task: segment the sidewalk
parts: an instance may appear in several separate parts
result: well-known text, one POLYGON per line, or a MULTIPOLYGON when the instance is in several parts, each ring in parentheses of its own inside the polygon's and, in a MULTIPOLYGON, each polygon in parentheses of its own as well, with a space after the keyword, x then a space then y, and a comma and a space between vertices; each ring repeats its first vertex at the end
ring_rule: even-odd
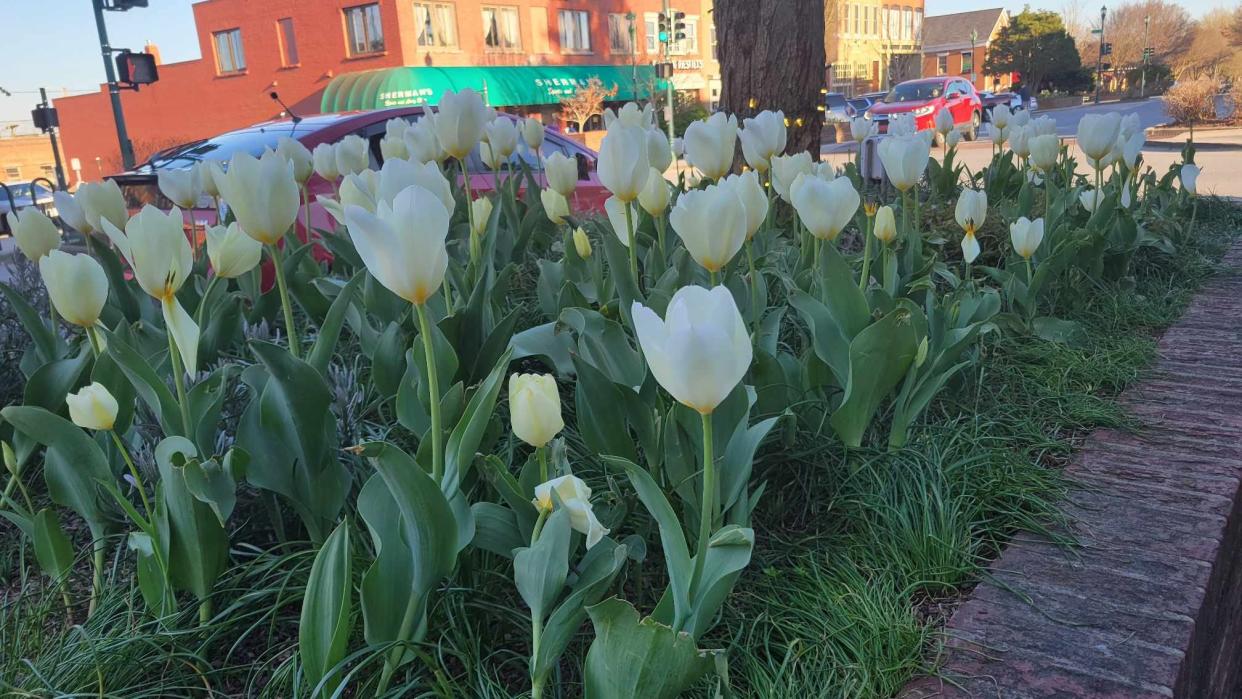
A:
MULTIPOLYGON (((1196 130, 1194 137, 1196 149, 1206 151, 1229 151, 1242 150, 1242 127, 1236 128, 1217 128, 1196 130)), ((1150 134, 1158 134, 1158 137, 1149 136, 1144 148, 1160 150, 1181 150, 1190 134, 1189 129, 1181 129, 1177 127, 1161 127, 1148 130, 1150 134)))

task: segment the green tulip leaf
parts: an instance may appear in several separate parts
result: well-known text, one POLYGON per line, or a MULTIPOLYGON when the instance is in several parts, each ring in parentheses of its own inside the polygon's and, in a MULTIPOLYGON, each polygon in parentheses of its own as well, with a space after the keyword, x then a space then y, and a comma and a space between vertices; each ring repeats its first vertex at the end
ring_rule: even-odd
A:
POLYGON ((348 522, 341 522, 329 536, 315 557, 307 583, 301 611, 299 627, 299 649, 303 670, 314 697, 330 697, 340 682, 340 677, 328 678, 329 673, 347 654, 347 645, 352 629, 353 616, 352 593, 352 558, 348 522))
POLYGON ((63 415, 67 413, 66 396, 83 385, 82 377, 86 368, 91 362, 91 349, 84 345, 76 356, 52 360, 42 365, 31 374, 24 389, 23 401, 24 405, 41 407, 51 412, 63 415))
POLYGON ((628 546, 616 544, 612 539, 605 537, 587 551, 575 569, 576 573, 569 582, 570 592, 552 612, 544 626, 539 653, 533 660, 531 677, 545 677, 554 668, 587 617, 587 608, 597 603, 606 593, 624 566, 629 552, 628 546))
MULTIPOLYGON (((467 476, 488 426, 494 417, 496 402, 510 362, 507 350, 498 360, 488 376, 475 390, 464 410, 460 419, 450 435, 445 448, 445 468, 441 487, 446 494, 451 495, 457 492, 463 479, 467 476)), ((469 540, 459 542, 464 546, 469 540)))
POLYGON ((696 640, 709 630, 719 611, 720 607, 728 596, 741 572, 749 564, 754 544, 754 534, 752 529, 728 525, 715 533, 709 541, 702 575, 691 592, 690 615, 681 629, 696 640))
POLYGON ((392 322, 385 329, 378 339, 374 347, 372 356, 371 377, 373 385, 382 396, 389 398, 396 396, 405 367, 406 353, 410 346, 399 324, 392 322))
POLYGON ((248 458, 244 451, 233 449, 225 457, 222 464, 214 459, 203 462, 195 460, 188 461, 184 468, 184 479, 186 487, 196 500, 210 507, 222 526, 226 524, 236 504, 237 478, 248 458))
POLYGON ((59 344, 55 335, 38 311, 16 290, 6 283, 0 282, 0 290, 31 338, 40 365, 50 362, 60 357, 59 344))
POLYGON ((568 377, 574 374, 572 355, 574 344, 572 333, 560 328, 558 323, 550 322, 530 328, 517 333, 510 340, 509 347, 514 361, 529 358, 540 358, 547 367, 554 370, 559 376, 568 377))
POLYGON ((572 532, 568 512, 562 507, 557 507, 547 519, 538 539, 528 547, 517 549, 514 553, 514 579, 517 590, 531 612, 532 618, 542 622, 547 611, 560 595, 564 587, 569 568, 569 555, 572 532))
POLYGON ((917 350, 917 340, 908 309, 898 308, 858 334, 850 344, 848 354, 849 372, 842 404, 831 416, 830 423, 845 444, 852 447, 860 446, 864 434, 880 404, 904 377, 913 360, 917 350))
POLYGON ((515 550, 525 546, 515 514, 510 509, 494 503, 481 502, 471 505, 472 516, 475 522, 475 535, 471 543, 474 547, 491 552, 506 558, 512 558, 515 550))
POLYGON ((314 344, 307 356, 307 362, 326 378, 328 368, 344 325, 346 314, 353 302, 357 290, 366 275, 360 272, 355 274, 345 286, 338 292, 321 324, 314 344))
POLYGON ((44 573, 54 581, 60 581, 71 571, 75 558, 74 548, 64 531, 54 510, 44 507, 36 513, 32 520, 32 537, 37 561, 44 573))
POLYGON ((675 699, 711 670, 712 664, 709 654, 699 650, 692 638, 648 617, 640 621, 638 611, 628 602, 613 598, 587 608, 596 633, 584 663, 584 699, 675 699))
POLYGON ((184 428, 177 400, 161 375, 157 373, 148 360, 124 339, 120 331, 113 333, 103 331, 106 341, 108 354, 128 379, 134 390, 157 418, 165 435, 182 435, 184 428))
POLYGON ((197 450, 189 440, 176 436, 166 438, 156 446, 155 455, 160 475, 160 493, 168 519, 169 530, 168 565, 172 583, 175 587, 191 592, 200 602, 208 599, 216 580, 227 565, 228 555, 228 536, 212 508, 197 500, 186 485, 185 465, 197 457, 197 450))

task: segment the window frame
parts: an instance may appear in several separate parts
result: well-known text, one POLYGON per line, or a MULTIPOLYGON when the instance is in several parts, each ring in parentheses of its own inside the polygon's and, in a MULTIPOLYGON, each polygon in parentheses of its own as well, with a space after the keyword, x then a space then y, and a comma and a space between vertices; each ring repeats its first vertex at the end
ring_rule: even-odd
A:
POLYGON ((522 51, 521 23, 520 12, 517 6, 498 4, 480 5, 480 16, 483 23, 483 40, 485 52, 501 53, 522 51), (497 40, 503 43, 494 46, 488 42, 489 28, 486 18, 488 12, 492 12, 492 22, 497 30, 497 40), (502 21, 508 18, 512 19, 513 36, 511 45, 504 45, 504 30, 508 28, 508 22, 502 21))
POLYGON ((948 75, 948 61, 949 53, 941 53, 936 56, 937 66, 937 75, 948 75))
POLYGON ((276 20, 278 50, 279 50, 282 68, 290 68, 300 66, 300 57, 296 37, 296 28, 293 17, 283 17, 276 20))
POLYGON ((346 53, 349 58, 362 58, 384 54, 388 50, 384 33, 382 11, 378 2, 371 2, 354 5, 341 8, 346 44, 346 53), (356 12, 361 17, 362 38, 366 48, 358 51, 358 37, 354 36, 354 28, 353 17, 356 12), (378 29, 377 36, 371 34, 371 29, 378 29), (374 46, 378 37, 378 49, 374 46))
POLYGON ((652 13, 648 12, 643 14, 644 30, 644 39, 647 55, 654 55, 660 52, 658 13, 652 13))
POLYGON ((416 36, 415 43, 421 49, 432 51, 441 50, 460 50, 460 40, 457 27, 456 4, 439 0, 416 0, 411 3, 411 8, 415 15, 416 36), (443 43, 425 43, 423 38, 428 24, 431 25, 432 39, 441 38, 443 43), (421 23, 417 22, 421 11, 427 12, 425 21, 421 23), (447 24, 439 23, 437 19, 447 19, 447 24))
POLYGON ((632 24, 625 13, 608 13, 608 22, 609 50, 611 54, 628 56, 637 55, 638 31, 637 33, 638 17, 634 17, 632 24), (618 47, 613 40, 616 36, 622 36, 629 45, 628 47, 618 47), (616 35, 613 30, 614 20, 620 25, 621 33, 616 35), (633 26, 633 35, 631 39, 630 27, 633 26))
POLYGON ((571 8, 560 8, 558 12, 558 25, 561 54, 585 55, 593 53, 593 46, 590 23, 590 11, 585 9, 571 8), (565 40, 575 34, 586 43, 582 46, 570 44, 565 40), (568 15, 571 19, 574 32, 570 33, 566 31, 567 27, 566 20, 568 15))
POLYGON ((244 74, 247 70, 244 48, 240 27, 233 27, 212 32, 212 44, 215 57, 217 76, 225 76, 244 74), (221 52, 221 42, 223 38, 231 68, 226 69, 221 52))
POLYGON ((959 72, 960 75, 968 75, 975 72, 974 69, 974 61, 973 50, 965 50, 960 52, 961 65, 959 72), (967 60, 969 57, 969 66, 967 60))

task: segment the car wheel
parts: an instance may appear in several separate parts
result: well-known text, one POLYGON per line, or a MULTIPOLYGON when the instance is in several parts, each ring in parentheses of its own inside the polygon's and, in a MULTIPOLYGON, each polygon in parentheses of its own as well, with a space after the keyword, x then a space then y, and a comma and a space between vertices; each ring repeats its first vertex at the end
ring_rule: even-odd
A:
POLYGON ((977 138, 982 119, 979 111, 974 111, 971 116, 971 120, 969 125, 963 136, 966 141, 975 141, 977 138))

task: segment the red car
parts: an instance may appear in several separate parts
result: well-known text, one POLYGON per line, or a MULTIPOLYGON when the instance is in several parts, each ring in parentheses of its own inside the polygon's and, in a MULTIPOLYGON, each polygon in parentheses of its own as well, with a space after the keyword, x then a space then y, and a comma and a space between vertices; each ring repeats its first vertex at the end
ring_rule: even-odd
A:
POLYGON ((963 78, 947 76, 912 80, 900 83, 892 88, 882 99, 868 108, 865 117, 877 124, 879 133, 886 133, 889 121, 894 114, 914 114, 917 130, 934 129, 935 115, 942 109, 947 109, 953 117, 956 126, 966 140, 975 140, 984 116, 980 97, 969 81, 963 78))

